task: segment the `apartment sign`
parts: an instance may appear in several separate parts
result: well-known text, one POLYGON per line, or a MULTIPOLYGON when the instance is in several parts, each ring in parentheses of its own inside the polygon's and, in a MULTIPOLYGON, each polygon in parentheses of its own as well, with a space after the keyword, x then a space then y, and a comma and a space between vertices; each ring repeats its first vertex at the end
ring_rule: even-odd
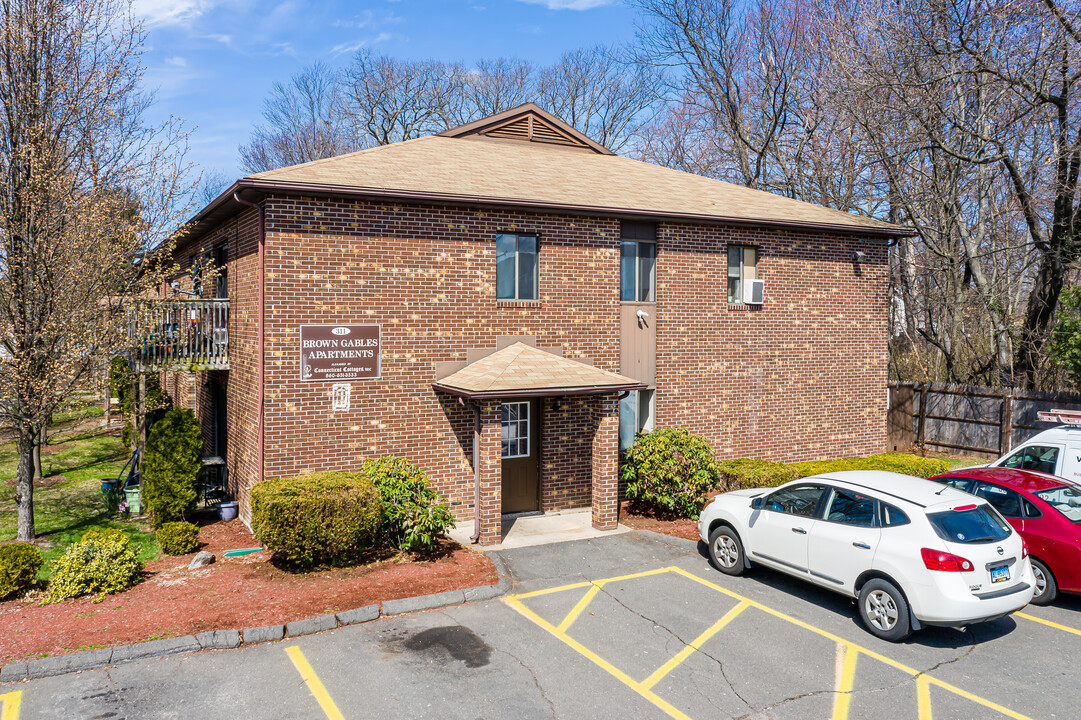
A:
POLYGON ((300 373, 302 381, 342 381, 380 378, 381 372, 381 337, 380 326, 376 324, 354 325, 300 325, 300 373))

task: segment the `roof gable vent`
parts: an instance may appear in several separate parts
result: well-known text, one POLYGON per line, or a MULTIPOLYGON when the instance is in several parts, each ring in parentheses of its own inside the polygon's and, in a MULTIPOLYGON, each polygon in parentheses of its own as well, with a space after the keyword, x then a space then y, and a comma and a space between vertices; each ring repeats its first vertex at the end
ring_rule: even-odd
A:
POLYGON ((440 133, 444 137, 476 137, 564 146, 588 150, 602 154, 613 154, 607 149, 594 142, 581 133, 535 105, 529 104, 440 133))

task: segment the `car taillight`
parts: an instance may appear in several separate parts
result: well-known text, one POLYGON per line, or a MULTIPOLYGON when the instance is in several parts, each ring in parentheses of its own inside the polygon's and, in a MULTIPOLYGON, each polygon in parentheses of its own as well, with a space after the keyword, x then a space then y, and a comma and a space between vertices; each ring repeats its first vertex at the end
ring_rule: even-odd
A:
POLYGON ((1026 558, 1029 554, 1029 550, 1026 542, 1024 538, 1022 538, 1022 559, 1026 558))
POLYGON ((930 570, 948 572, 968 572, 974 569, 972 563, 968 560, 964 558, 950 553, 934 550, 927 548, 921 548, 921 555, 926 568, 930 570))

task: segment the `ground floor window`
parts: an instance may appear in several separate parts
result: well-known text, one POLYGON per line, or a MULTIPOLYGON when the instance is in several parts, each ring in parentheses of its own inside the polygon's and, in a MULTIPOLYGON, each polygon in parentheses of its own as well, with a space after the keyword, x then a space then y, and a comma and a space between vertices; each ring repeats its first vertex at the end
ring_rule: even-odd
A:
POLYGON ((530 453, 529 444, 530 431, 529 402, 519 402, 502 404, 502 445, 501 454, 502 458, 511 458, 528 457, 530 453))
POLYGON ((637 433, 651 431, 654 427, 654 397, 656 392, 652 389, 640 391, 633 391, 620 401, 620 426, 619 430, 620 452, 625 451, 631 446, 637 433))

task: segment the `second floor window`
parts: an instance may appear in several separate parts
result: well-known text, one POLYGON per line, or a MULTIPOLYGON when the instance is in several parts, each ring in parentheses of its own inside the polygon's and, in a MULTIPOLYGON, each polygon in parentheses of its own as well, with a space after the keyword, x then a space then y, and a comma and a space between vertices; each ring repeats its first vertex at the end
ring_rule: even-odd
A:
POLYGON ((538 240, 537 235, 500 233, 496 239, 497 273, 497 300, 538 300, 538 240))
POLYGON ((645 242, 622 240, 621 245, 621 302, 655 302, 655 293, 654 288, 656 257, 656 244, 652 242, 645 242))
POLYGON ((752 246, 729 245, 727 249, 728 259, 728 275, 727 279, 728 303, 739 304, 744 303, 744 281, 756 279, 757 275, 757 269, 758 251, 756 247, 752 246))

